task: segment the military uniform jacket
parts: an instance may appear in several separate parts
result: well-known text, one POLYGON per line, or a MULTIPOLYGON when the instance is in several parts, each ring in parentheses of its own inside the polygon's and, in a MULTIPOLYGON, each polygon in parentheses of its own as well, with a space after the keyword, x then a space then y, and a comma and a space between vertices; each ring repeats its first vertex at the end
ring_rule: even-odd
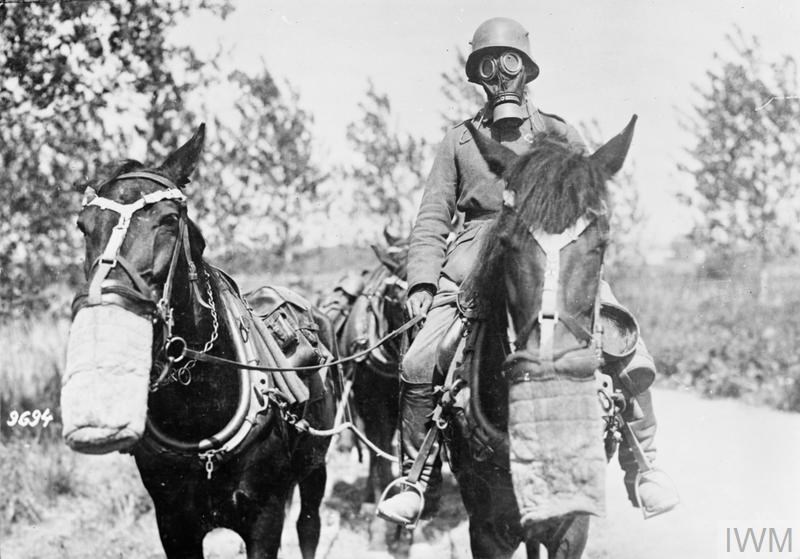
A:
MULTIPOLYGON (((484 231, 501 208, 504 182, 493 174, 478 150, 469 131, 464 121, 447 132, 438 149, 425 189, 410 242, 408 269, 409 289, 425 284, 435 290, 440 274, 460 285, 476 262, 484 231), (448 248, 447 240, 452 220, 457 211, 465 213, 465 226, 448 248)), ((576 150, 586 151, 579 133, 559 117, 542 112, 528 104, 529 115, 517 130, 505 131, 501 135, 490 129, 491 121, 483 110, 471 120, 479 132, 489 135, 517 153, 526 153, 536 135, 547 133, 561 133, 576 150)))

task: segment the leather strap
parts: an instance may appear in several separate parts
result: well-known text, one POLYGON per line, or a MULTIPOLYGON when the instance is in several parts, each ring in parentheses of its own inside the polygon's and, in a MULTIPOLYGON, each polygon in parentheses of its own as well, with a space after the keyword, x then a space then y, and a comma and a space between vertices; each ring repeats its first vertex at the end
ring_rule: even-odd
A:
MULTIPOLYGON (((132 217, 135 213, 145 207, 164 200, 174 200, 184 203, 187 197, 168 179, 149 172, 141 171, 121 175, 108 182, 114 182, 123 179, 142 178, 153 181, 167 188, 167 190, 159 190, 142 196, 134 202, 129 204, 123 204, 101 196, 97 196, 85 202, 84 207, 95 206, 102 210, 113 211, 119 215, 119 220, 114 228, 104 249, 96 264, 96 269, 89 284, 88 295, 86 303, 91 306, 102 304, 102 285, 108 275, 116 266, 120 258, 120 251, 130 225, 132 217)), ((134 277, 139 275, 132 266, 127 266, 126 271, 137 286, 143 283, 134 277)), ((149 288, 142 292, 144 296, 149 293, 149 288)), ((108 183, 101 185, 100 189, 108 183)))
POLYGON ((180 352, 180 358, 176 359, 177 363, 182 357, 204 362, 258 371, 271 372, 296 371, 315 371, 329 367, 343 364, 361 359, 389 340, 408 331, 423 319, 421 314, 405 323, 400 327, 386 335, 373 345, 350 356, 318 365, 291 367, 272 367, 253 365, 198 352, 187 347, 180 352))

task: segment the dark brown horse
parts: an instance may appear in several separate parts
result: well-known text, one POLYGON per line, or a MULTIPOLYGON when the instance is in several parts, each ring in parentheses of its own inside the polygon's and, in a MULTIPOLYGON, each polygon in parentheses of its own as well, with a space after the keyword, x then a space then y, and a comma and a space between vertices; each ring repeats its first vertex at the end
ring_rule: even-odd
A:
POLYGON ((446 434, 450 458, 469 515, 472 553, 476 557, 510 557, 521 542, 525 542, 529 557, 538 557, 540 543, 547 547, 550 558, 577 559, 582 555, 588 533, 589 515, 603 509, 580 492, 598 491, 600 502, 606 457, 603 448, 594 372, 599 364, 599 336, 594 324, 598 309, 597 292, 609 229, 606 180, 621 168, 633 133, 634 119, 622 133, 589 157, 572 151, 559 137, 537 138, 529 152, 520 156, 471 128, 472 134, 489 167, 506 181, 503 208, 487 237, 478 266, 462 290, 474 303, 478 320, 472 320, 462 367, 455 376, 470 377, 470 402, 465 420, 451 422, 446 434), (511 349, 503 342, 507 330, 513 332, 511 349), (561 492, 572 490, 580 488, 565 501, 561 492), (552 456, 565 453, 561 464, 552 456))
POLYGON ((205 136, 202 125, 193 138, 153 169, 129 160, 89 188, 77 223, 85 236, 87 285, 75 298, 62 400, 65 439, 74 449, 94 454, 120 450, 133 453, 144 484, 153 500, 162 544, 168 558, 202 558, 203 535, 217 526, 233 529, 245 540, 248 558, 276 558, 288 499, 299 484, 301 507, 297 528, 303 558, 313 558, 320 534, 319 508, 326 481, 325 456, 330 439, 312 436, 295 427, 292 417, 321 430, 332 427, 334 411, 332 376, 313 373, 301 380, 295 373, 271 374, 183 357, 186 346, 206 356, 280 367, 288 362, 282 352, 313 346, 311 353, 326 353, 316 336, 333 345, 328 322, 296 296, 281 291, 259 292, 255 314, 243 300, 233 282, 203 259, 204 242, 198 228, 188 219, 182 190, 196 166, 205 136), (265 315, 290 325, 282 330, 269 330, 257 315, 265 315))
MULTIPOLYGON (((365 275, 363 289, 353 302, 348 315, 338 334, 340 354, 348 356, 374 345, 385 335, 403 325, 404 317, 406 264, 408 247, 406 242, 391 238, 385 234, 389 247, 373 246, 381 264, 365 275)), ((390 452, 398 423, 399 403, 399 378, 398 374, 402 340, 398 337, 389 340, 364 357, 348 364, 346 368, 346 376, 352 384, 353 403, 357 414, 362 420, 365 436, 382 451, 390 452)), ((376 504, 383 490, 393 478, 391 463, 369 449, 369 467, 364 502, 376 504)))

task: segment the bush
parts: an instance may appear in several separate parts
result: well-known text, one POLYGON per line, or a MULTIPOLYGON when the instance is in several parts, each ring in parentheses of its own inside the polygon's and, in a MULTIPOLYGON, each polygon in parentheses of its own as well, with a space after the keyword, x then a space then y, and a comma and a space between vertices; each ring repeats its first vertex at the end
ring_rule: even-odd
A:
POLYGON ((19 522, 30 523, 40 522, 45 511, 49 509, 58 497, 64 495, 75 495, 78 490, 74 456, 65 452, 65 448, 60 445, 51 443, 30 444, 18 441, 0 446, 0 469, 3 473, 3 482, 0 486, 0 510, 3 533, 10 533, 11 525, 19 522))
POLYGON ((795 342, 800 334, 800 324, 795 311, 800 303, 800 293, 795 289, 796 279, 788 278, 773 283, 769 304, 760 302, 752 286, 752 279, 745 276, 720 280, 701 279, 690 275, 674 275, 665 270, 651 271, 645 276, 620 278, 612 285, 621 302, 632 310, 636 316, 649 349, 656 359, 661 381, 676 386, 689 387, 711 397, 732 397, 785 410, 800 411, 800 361, 797 357, 795 342))

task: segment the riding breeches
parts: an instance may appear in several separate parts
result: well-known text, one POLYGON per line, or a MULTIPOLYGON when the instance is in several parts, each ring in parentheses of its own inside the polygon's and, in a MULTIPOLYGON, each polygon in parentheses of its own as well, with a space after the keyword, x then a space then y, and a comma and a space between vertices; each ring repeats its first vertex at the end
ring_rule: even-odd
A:
POLYGON ((438 305, 442 299, 452 297, 457 291, 458 287, 444 276, 439 282, 439 290, 434 298, 433 307, 427 315, 424 323, 404 356, 401 373, 401 381, 408 384, 432 384, 437 357, 437 350, 446 333, 459 314, 455 303, 438 305))

